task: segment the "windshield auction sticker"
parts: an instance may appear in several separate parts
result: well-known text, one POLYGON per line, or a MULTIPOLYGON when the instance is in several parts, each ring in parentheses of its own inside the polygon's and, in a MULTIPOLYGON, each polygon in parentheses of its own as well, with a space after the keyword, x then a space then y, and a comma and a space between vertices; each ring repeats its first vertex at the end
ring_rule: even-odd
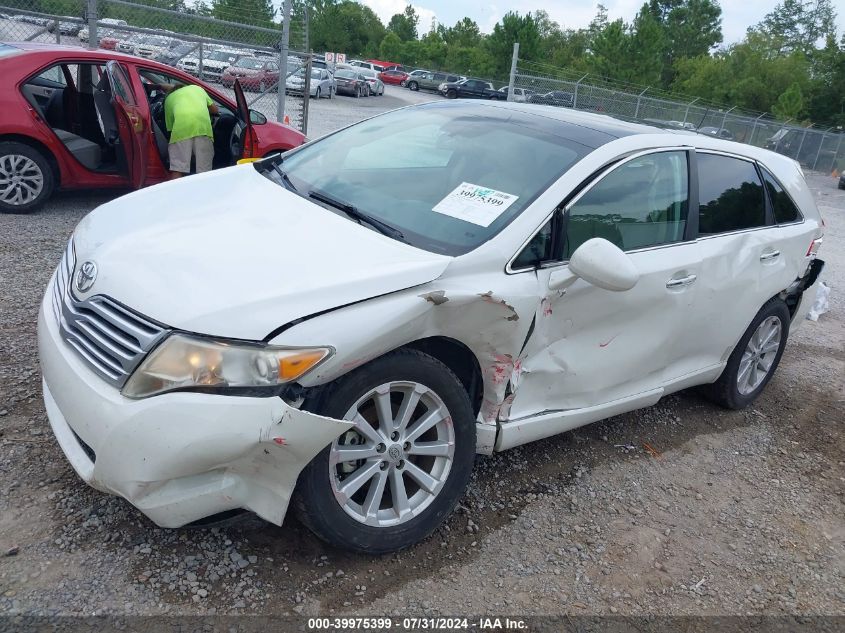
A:
POLYGON ((481 226, 487 227, 518 199, 518 196, 468 183, 463 182, 433 207, 433 211, 481 226))

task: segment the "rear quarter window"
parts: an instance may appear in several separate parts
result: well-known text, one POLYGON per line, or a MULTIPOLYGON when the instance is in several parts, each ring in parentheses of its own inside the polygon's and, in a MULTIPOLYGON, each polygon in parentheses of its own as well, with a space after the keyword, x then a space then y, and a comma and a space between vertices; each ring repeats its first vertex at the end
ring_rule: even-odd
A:
POLYGON ((774 214, 775 220, 778 224, 797 222, 801 221, 803 217, 798 208, 784 188, 780 184, 774 176, 765 168, 761 167, 774 214))

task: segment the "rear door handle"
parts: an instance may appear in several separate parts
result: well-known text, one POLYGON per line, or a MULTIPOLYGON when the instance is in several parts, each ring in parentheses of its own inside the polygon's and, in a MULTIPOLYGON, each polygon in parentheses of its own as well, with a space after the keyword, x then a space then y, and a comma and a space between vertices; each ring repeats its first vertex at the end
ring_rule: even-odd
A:
POLYGON ((666 288, 676 288, 686 286, 691 284, 695 282, 698 276, 692 274, 686 277, 675 279, 670 279, 666 284, 666 288))
POLYGON ((773 252, 766 253, 760 256, 760 261, 767 261, 772 260, 776 258, 780 255, 780 251, 771 251, 773 252))

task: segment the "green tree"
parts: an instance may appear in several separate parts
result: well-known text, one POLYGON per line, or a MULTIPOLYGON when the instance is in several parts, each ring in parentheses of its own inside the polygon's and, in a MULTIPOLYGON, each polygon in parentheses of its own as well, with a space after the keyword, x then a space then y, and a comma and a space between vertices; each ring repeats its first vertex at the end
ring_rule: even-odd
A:
POLYGON ((419 17, 412 5, 407 4, 403 13, 393 15, 390 20, 386 29, 394 33, 403 41, 417 40, 418 36, 417 28, 419 21, 419 17))
POLYGON ((721 21, 721 8, 716 0, 651 0, 644 6, 662 28, 665 44, 663 55, 662 83, 666 86, 670 85, 674 78, 674 66, 677 61, 684 58, 692 58, 709 54, 714 47, 722 42, 721 21))
POLYGON ((269 28, 274 27, 275 9, 271 0, 212 0, 211 8, 213 18, 269 28))
POLYGON ((439 28, 438 32, 443 39, 450 47, 453 46, 469 48, 475 47, 480 44, 482 37, 480 30, 476 22, 467 17, 465 17, 450 28, 439 28))
POLYGON ((541 48, 541 39, 537 24, 531 12, 521 17, 517 12, 507 12, 501 22, 495 25, 492 33, 485 39, 487 48, 492 58, 494 72, 499 78, 508 74, 512 57, 514 43, 519 42, 519 58, 530 61, 538 60, 541 48))
POLYGON ((793 51, 800 51, 808 54, 815 50, 817 42, 831 36, 835 36, 835 29, 836 14, 830 0, 783 0, 754 29, 770 37, 775 44, 779 54, 786 54, 793 51))
POLYGON ((780 95, 772 109, 776 115, 785 120, 797 120, 804 110, 804 99, 799 82, 794 82, 789 88, 780 95))
POLYGON ((382 40, 379 47, 379 59, 393 61, 402 60, 404 56, 404 52, 403 43, 396 33, 392 31, 388 31, 382 40))

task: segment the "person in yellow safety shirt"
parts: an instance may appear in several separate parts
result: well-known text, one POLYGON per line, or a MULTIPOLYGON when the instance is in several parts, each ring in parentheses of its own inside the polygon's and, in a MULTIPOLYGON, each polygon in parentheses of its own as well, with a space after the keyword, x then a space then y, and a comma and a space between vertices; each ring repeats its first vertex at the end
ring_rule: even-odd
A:
POLYGON ((165 88, 169 92, 164 103, 165 117, 165 125, 170 134, 168 150, 171 178, 177 178, 190 173, 191 157, 195 156, 196 172, 200 173, 212 170, 214 148, 211 115, 219 114, 218 108, 201 87, 193 84, 182 85, 172 85, 165 88))

